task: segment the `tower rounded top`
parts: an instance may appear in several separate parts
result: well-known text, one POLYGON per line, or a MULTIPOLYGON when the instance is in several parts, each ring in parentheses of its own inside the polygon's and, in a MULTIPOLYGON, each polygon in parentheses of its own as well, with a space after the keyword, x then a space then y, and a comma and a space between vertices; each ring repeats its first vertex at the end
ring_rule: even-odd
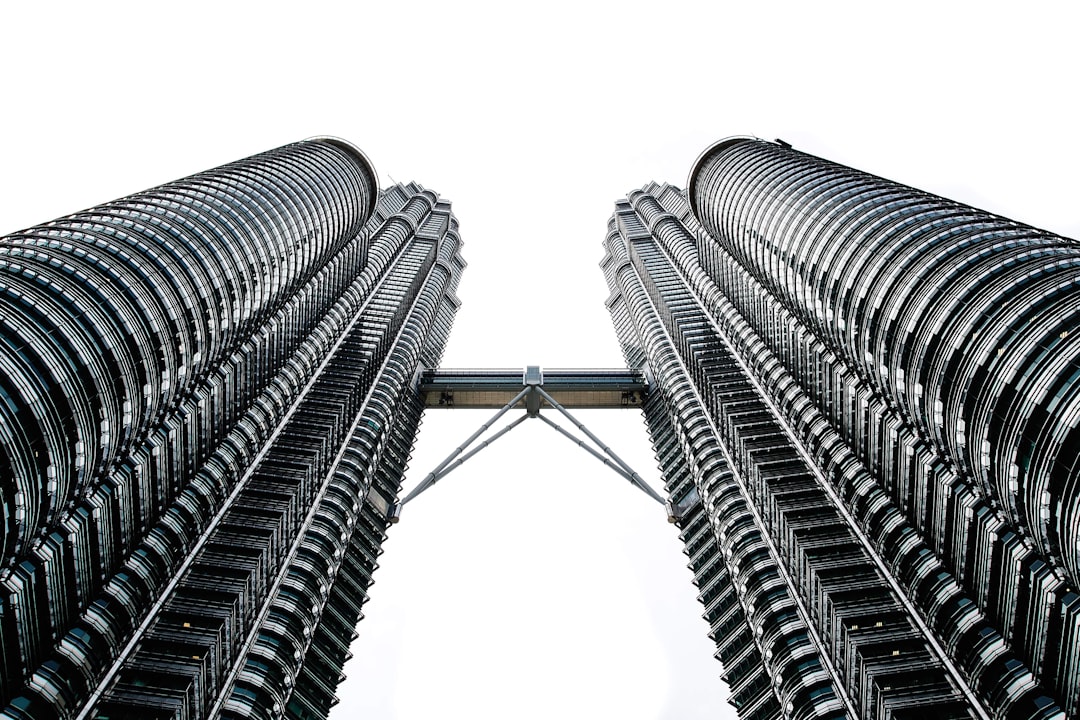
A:
POLYGON ((371 207, 365 209, 365 216, 370 215, 378 198, 380 187, 377 173, 373 164, 368 156, 356 145, 342 138, 328 135, 321 135, 307 138, 303 142, 319 142, 335 146, 353 156, 364 169, 369 177, 372 190, 371 197, 371 207))
POLYGON ((712 155, 734 145, 744 142, 762 141, 762 139, 754 136, 746 135, 736 135, 722 139, 709 146, 700 154, 691 167, 686 186, 687 198, 695 217, 699 217, 698 209, 695 201, 697 179, 699 170, 712 155))

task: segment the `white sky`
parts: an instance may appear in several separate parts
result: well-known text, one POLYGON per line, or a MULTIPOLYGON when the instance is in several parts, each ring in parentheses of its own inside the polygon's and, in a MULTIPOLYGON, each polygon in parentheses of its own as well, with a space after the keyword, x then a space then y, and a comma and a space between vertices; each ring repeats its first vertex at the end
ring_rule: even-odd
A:
MULTIPOLYGON (((464 301, 445 359, 445 367, 618 366, 622 361, 603 304, 607 291, 597 264, 614 199, 652 179, 683 186, 692 161, 709 143, 731 134, 755 134, 1077 238, 1077 16, 1069 3, 827 3, 475 3, 460 7, 430 2, 343 8, 331 3, 189 4, 9 3, 0 15, 0 234, 317 133, 339 135, 363 148, 387 183, 414 179, 454 201, 469 264, 459 293, 464 301)), ((530 421, 412 503, 387 543, 335 718, 717 718, 730 711, 676 534, 650 500, 544 426, 530 421)), ((426 417, 406 487, 414 485, 487 416, 458 410, 426 417)), ((582 412, 583 420, 655 486, 658 482, 640 416, 582 412)))

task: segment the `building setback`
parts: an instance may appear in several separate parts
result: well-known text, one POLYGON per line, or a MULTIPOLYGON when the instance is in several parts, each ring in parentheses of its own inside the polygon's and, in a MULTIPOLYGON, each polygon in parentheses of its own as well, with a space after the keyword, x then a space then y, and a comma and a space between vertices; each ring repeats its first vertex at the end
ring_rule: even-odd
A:
POLYGON ((436 367, 458 304, 455 291, 463 268, 457 226, 447 202, 413 183, 378 191, 376 174, 363 154, 339 139, 317 138, 268 152, 5 237, 0 242, 0 553, 0 710, 14 718, 93 717, 326 717, 358 618, 422 411, 414 380, 420 367, 436 367))
POLYGON ((1080 362, 1080 247, 1076 242, 756 138, 731 138, 706 150, 691 172, 687 191, 652 183, 619 202, 609 224, 603 268, 612 294, 607 302, 629 366, 646 368, 651 385, 645 415, 667 487, 735 705, 743 718, 884 717, 1058 718, 1080 714, 1080 362))

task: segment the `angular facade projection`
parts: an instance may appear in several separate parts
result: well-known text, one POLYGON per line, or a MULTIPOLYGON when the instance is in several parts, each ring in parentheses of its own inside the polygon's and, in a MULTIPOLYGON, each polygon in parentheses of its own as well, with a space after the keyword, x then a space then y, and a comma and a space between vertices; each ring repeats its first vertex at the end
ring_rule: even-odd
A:
POLYGON ((457 224, 446 201, 416 185, 397 185, 379 194, 375 172, 362 154, 344 141, 316 137, 0 238, 0 552, 0 706, 5 717, 324 717, 329 709, 387 525, 385 512, 396 498, 423 406, 414 384, 419 367, 436 367, 458 304, 455 291, 463 267, 457 224))
POLYGON ((653 183, 621 200, 609 225, 603 269, 612 292, 608 304, 629 365, 646 369, 651 384, 644 411, 732 698, 742 718, 884 717, 1058 718, 1080 714, 1080 290, 1080 246, 1075 242, 762 140, 735 137, 709 148, 692 171, 687 192, 653 183))

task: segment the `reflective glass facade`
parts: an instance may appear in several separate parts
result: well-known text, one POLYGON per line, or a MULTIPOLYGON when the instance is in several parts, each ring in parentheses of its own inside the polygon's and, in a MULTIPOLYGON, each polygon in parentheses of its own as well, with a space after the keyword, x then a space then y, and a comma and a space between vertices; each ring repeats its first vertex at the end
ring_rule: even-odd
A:
POLYGON ((1075 242, 759 139, 733 138, 709 148, 692 171, 687 191, 651 184, 618 203, 608 231, 603 267, 612 293, 608 304, 630 367, 647 367, 652 385, 645 414, 670 495, 682 511, 681 532, 735 705, 743 717, 910 717, 1051 718, 1080 713, 1080 598, 1077 594, 1080 509, 1080 246, 1075 242))
POLYGON ((342 141, 324 138, 293 144, 0 239, 0 531, 0 707, 5 716, 20 718, 87 717, 324 717, 330 706, 376 560, 422 411, 414 380, 419 367, 436 367, 457 307, 456 287, 463 269, 457 225, 447 202, 413 183, 378 191, 375 173, 362 153, 342 141))

